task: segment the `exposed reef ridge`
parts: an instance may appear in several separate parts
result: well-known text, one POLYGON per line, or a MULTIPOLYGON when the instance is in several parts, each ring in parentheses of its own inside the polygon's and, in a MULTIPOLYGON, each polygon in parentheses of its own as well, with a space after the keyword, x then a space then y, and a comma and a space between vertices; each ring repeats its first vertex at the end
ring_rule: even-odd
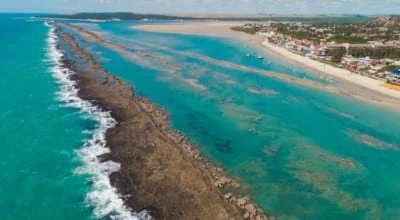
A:
POLYGON ((106 111, 110 111, 112 116, 118 123, 115 127, 108 130, 106 134, 107 146, 111 149, 111 153, 100 156, 103 161, 111 160, 121 164, 121 169, 111 175, 111 182, 124 197, 125 204, 136 211, 147 210, 156 219, 268 219, 266 214, 251 201, 250 197, 233 193, 242 191, 239 182, 224 176, 222 169, 217 167, 200 155, 199 150, 192 146, 186 137, 180 132, 169 128, 169 116, 165 111, 154 104, 148 99, 135 95, 134 89, 117 77, 107 71, 97 62, 93 59, 92 55, 82 48, 72 35, 63 30, 63 24, 55 22, 58 39, 57 47, 63 52, 63 65, 76 73, 72 78, 76 82, 79 89, 79 96, 84 99, 90 100, 106 111))

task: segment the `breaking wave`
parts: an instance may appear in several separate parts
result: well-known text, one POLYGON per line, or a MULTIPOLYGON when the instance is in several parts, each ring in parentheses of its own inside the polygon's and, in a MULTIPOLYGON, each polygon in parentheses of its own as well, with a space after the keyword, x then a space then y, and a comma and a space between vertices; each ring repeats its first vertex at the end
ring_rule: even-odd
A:
POLYGON ((135 212, 125 206, 122 197, 111 184, 109 176, 120 169, 120 164, 112 161, 101 162, 97 156, 110 152, 110 148, 107 148, 105 134, 107 129, 114 127, 117 123, 112 117, 110 112, 105 112, 99 107, 94 105, 90 102, 82 99, 78 96, 78 90, 74 81, 70 79, 71 75, 76 74, 68 68, 63 67, 61 60, 63 55, 61 51, 56 48, 57 38, 55 31, 55 27, 46 21, 45 24, 50 29, 48 34, 47 43, 47 57, 46 61, 51 65, 50 70, 53 76, 57 81, 61 88, 57 95, 60 101, 62 101, 66 107, 70 107, 80 109, 84 117, 89 118, 97 122, 98 126, 93 130, 88 132, 93 136, 88 140, 86 140, 82 148, 77 151, 78 155, 83 162, 82 166, 76 169, 76 173, 89 175, 92 185, 92 189, 86 196, 86 204, 93 208, 93 213, 96 218, 107 218, 119 220, 135 219, 146 220, 153 219, 147 211, 135 212))

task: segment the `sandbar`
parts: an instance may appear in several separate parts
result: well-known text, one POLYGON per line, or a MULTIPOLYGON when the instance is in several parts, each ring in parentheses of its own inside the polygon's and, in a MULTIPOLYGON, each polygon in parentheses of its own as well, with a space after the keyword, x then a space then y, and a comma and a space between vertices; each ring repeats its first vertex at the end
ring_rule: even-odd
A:
POLYGON ((230 28, 234 26, 239 26, 244 24, 247 22, 226 22, 215 21, 211 22, 186 22, 162 24, 140 25, 133 26, 130 28, 153 32, 171 33, 208 36, 234 39, 257 45, 269 54, 274 55, 287 60, 287 62, 293 62, 306 68, 317 72, 351 84, 361 88, 369 90, 392 98, 399 99, 400 97, 400 91, 395 90, 384 86, 384 82, 379 80, 353 73, 348 70, 325 64, 300 55, 295 54, 283 48, 270 43, 262 36, 248 34, 231 30, 230 28))

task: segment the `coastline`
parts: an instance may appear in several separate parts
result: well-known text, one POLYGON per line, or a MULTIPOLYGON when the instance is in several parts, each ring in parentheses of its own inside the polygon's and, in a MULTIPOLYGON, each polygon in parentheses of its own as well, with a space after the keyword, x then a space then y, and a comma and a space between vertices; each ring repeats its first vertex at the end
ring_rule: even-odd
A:
MULTIPOLYGON (((317 89, 328 92, 335 93, 357 99, 361 101, 390 108, 397 111, 400 111, 400 100, 390 96, 376 92, 367 88, 342 80, 341 81, 341 86, 325 84, 315 81, 296 77, 276 72, 272 72, 258 68, 255 68, 226 61, 214 59, 210 57, 181 51, 174 51, 175 53, 199 59, 225 67, 229 68, 238 69, 250 73, 254 73, 299 85, 317 89)), ((75 32, 83 37, 86 42, 98 42, 109 48, 118 52, 135 62, 145 66, 150 69, 161 70, 157 65, 151 65, 145 60, 141 59, 136 54, 131 52, 129 48, 104 39, 98 35, 92 32, 86 30, 81 27, 75 25, 64 23, 63 25, 71 29, 75 32)), ((251 44, 262 47, 263 37, 259 35, 251 35, 240 32, 234 32, 240 34, 235 37, 244 36, 236 40, 246 41, 251 44)), ((166 64, 173 68, 169 71, 181 70, 180 65, 173 63, 151 54, 138 52, 145 57, 161 63, 159 64, 166 64)), ((230 27, 230 23, 223 22, 222 24, 217 25, 224 28, 219 28, 214 32, 215 36, 224 37, 230 36, 229 34, 233 32, 230 27)), ((277 53, 266 50, 269 55, 282 59, 286 59, 285 57, 277 53)), ((173 29, 181 28, 181 24, 169 24, 165 26, 169 29, 172 25, 173 29)), ((301 65, 289 59, 286 61, 291 62, 295 65, 301 65)), ((154 28, 152 24, 148 28, 154 28)), ((185 27, 189 27, 188 26, 185 22, 185 27)), ((189 26, 194 25, 191 22, 189 26)), ((161 25, 153 25, 157 27, 161 25)))
POLYGON ((116 122, 111 116, 109 112, 104 111, 89 101, 83 99, 78 95, 79 91, 76 87, 76 81, 72 80, 74 76, 75 72, 69 69, 59 44, 56 27, 46 22, 45 24, 49 29, 47 41, 48 47, 47 56, 52 65, 50 69, 54 78, 60 86, 60 90, 58 93, 58 99, 63 102, 66 107, 70 107, 78 109, 88 117, 92 119, 98 123, 98 127, 91 131, 91 138, 87 139, 81 148, 76 151, 83 164, 73 172, 89 175, 93 184, 91 191, 86 196, 85 203, 93 208, 93 213, 96 218, 102 218, 107 217, 117 219, 149 219, 147 211, 137 212, 132 212, 123 204, 123 200, 116 190, 111 184, 108 177, 110 173, 120 168, 119 164, 112 161, 103 162, 96 159, 97 157, 109 151, 106 145, 105 134, 106 130, 115 126, 116 122))
POLYGON ((262 44, 266 49, 278 54, 290 60, 300 64, 308 68, 324 74, 329 75, 337 79, 343 80, 352 84, 369 89, 394 98, 400 98, 400 92, 395 90, 389 89, 383 86, 384 82, 354 73, 348 70, 332 66, 309 58, 301 55, 295 54, 281 47, 275 45, 265 40, 262 44))
POLYGON ((233 39, 250 43, 254 44, 258 44, 262 42, 263 37, 259 35, 252 35, 241 32, 231 30, 230 28, 234 26, 238 26, 246 24, 246 22, 213 21, 212 21, 201 21, 197 22, 185 22, 162 24, 138 25, 131 26, 130 28, 133 29, 152 32, 157 32, 175 34, 208 36, 229 39, 233 39))
POLYGON ((398 99, 400 96, 400 92, 383 86, 384 82, 354 73, 347 70, 325 64, 291 52, 285 49, 270 43, 263 36, 257 35, 252 35, 241 32, 234 31, 230 29, 231 26, 245 24, 242 22, 195 22, 185 22, 184 24, 180 23, 171 24, 141 25, 131 26, 132 29, 154 32, 184 34, 199 35, 196 29, 201 30, 201 35, 223 38, 228 38, 244 42, 250 43, 262 49, 273 56, 275 56, 283 58, 290 62, 300 65, 306 68, 334 78, 346 83, 353 85, 365 90, 369 90, 369 93, 376 92, 387 97, 398 99))
POLYGON ((106 131, 106 140, 111 152, 100 157, 102 161, 114 161, 120 163, 120 171, 111 174, 111 183, 118 188, 122 195, 130 195, 123 198, 127 206, 138 212, 145 210, 149 211, 152 217, 164 219, 239 219, 243 218, 254 219, 268 219, 263 211, 255 206, 247 196, 239 197, 230 193, 222 194, 221 189, 237 188, 241 186, 235 181, 224 176, 222 169, 215 166, 206 159, 201 157, 199 151, 178 131, 170 131, 168 114, 146 98, 136 96, 132 87, 105 70, 83 49, 79 45, 71 35, 62 32, 61 24, 57 24, 59 35, 63 42, 69 45, 72 51, 78 55, 84 62, 83 66, 64 55, 64 65, 77 73, 73 78, 79 89, 79 96, 86 100, 95 100, 95 104, 105 110, 109 111, 118 124, 106 131))

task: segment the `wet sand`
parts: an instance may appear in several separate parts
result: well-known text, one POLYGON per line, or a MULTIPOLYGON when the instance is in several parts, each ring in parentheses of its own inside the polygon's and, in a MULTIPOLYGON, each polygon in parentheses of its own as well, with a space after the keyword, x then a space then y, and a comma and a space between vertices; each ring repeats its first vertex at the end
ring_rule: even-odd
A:
POLYGON ((72 36, 63 31, 63 25, 58 23, 56 32, 59 37, 58 47, 78 55, 79 61, 65 53, 63 59, 63 65, 77 73, 73 78, 79 88, 79 96, 87 100, 91 100, 105 111, 110 111, 112 116, 118 123, 116 127, 110 129, 106 131, 107 146, 111 149, 111 153, 101 156, 101 160, 106 161, 111 160, 121 164, 121 170, 111 175, 111 182, 119 191, 123 195, 130 195, 123 198, 127 205, 135 211, 148 210, 155 219, 240 219, 244 218, 253 219, 267 219, 263 211, 253 204, 248 197, 242 197, 229 193, 229 189, 234 188, 236 192, 240 186, 237 182, 224 176, 222 169, 215 166, 202 157, 197 149, 191 145, 185 137, 178 131, 170 131, 168 114, 146 98, 136 96, 133 88, 107 71, 93 59, 92 55, 85 51, 72 36), (99 74, 105 77, 97 79, 99 74), (226 194, 221 193, 221 188, 226 194))

